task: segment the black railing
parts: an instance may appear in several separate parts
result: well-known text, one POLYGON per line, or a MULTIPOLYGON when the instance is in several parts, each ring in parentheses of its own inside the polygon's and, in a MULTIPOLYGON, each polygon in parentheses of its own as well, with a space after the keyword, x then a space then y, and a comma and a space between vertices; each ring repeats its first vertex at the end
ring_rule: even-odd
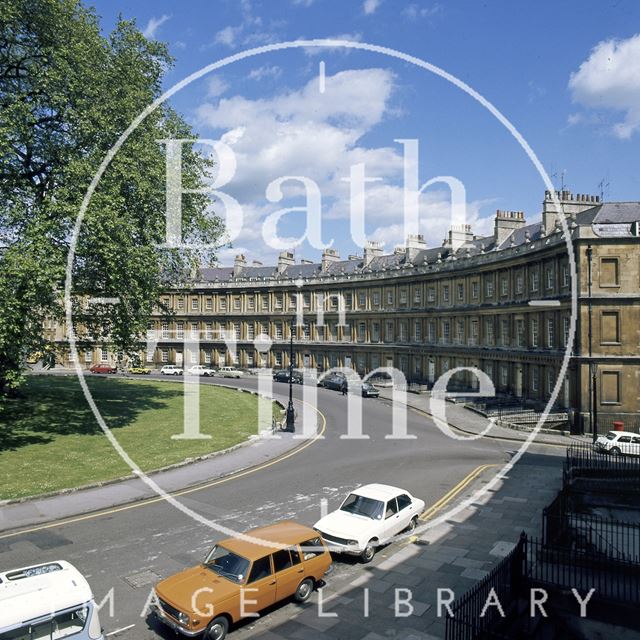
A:
POLYGON ((593 598, 618 603, 640 605, 640 569, 636 563, 616 560, 597 554, 587 553, 571 549, 547 546, 541 541, 529 539, 525 547, 527 556, 528 580, 530 586, 542 586, 563 590, 577 589, 582 598, 594 588, 593 598))
POLYGON ((625 431, 640 433, 640 415, 632 414, 624 415, 616 414, 610 415, 599 413, 597 417, 597 432, 599 435, 603 435, 610 431, 614 430, 616 426, 614 423, 621 422, 625 431))
POLYGON ((588 553, 605 557, 609 559, 640 564, 640 523, 602 517, 596 514, 586 514, 572 510, 567 489, 563 489, 552 503, 543 510, 543 543, 546 545, 588 553))
POLYGON ((518 629, 530 623, 529 619, 521 619, 520 612, 529 610, 530 589, 537 587, 564 592, 574 589, 582 599, 591 593, 589 601, 629 605, 640 605, 640 584, 638 564, 568 548, 549 546, 542 541, 528 538, 523 533, 514 550, 483 579, 451 605, 451 613, 446 617, 445 640, 483 640, 518 637, 518 629), (499 600, 505 615, 501 614, 497 607, 485 607, 491 597, 499 600), (523 602, 527 605, 523 608, 518 606, 523 602))
POLYGON ((563 476, 565 485, 577 478, 623 479, 640 480, 640 456, 616 455, 597 450, 591 444, 575 444, 567 448, 564 466, 563 476))
POLYGON ((482 617, 483 609, 490 595, 498 598, 507 618, 514 608, 522 592, 524 578, 527 574, 527 555, 526 551, 527 539, 524 532, 513 550, 489 573, 465 594, 451 605, 451 614, 446 617, 445 640, 471 640, 479 638, 499 640, 509 638, 508 634, 502 634, 496 627, 506 624, 497 607, 487 607, 482 617))

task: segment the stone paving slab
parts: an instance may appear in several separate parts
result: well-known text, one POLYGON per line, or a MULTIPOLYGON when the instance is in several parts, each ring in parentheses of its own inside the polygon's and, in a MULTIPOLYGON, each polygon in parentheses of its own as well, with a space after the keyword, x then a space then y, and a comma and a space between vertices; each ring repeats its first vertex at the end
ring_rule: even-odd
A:
POLYGON ((416 638, 422 640, 443 639, 445 630, 444 609, 439 617, 437 602, 438 589, 451 589, 456 597, 460 597, 509 553, 523 530, 534 536, 540 534, 541 512, 561 486, 562 457, 531 454, 528 464, 516 465, 505 480, 497 484, 487 505, 465 509, 459 523, 450 522, 423 533, 417 543, 405 543, 383 559, 377 559, 362 569, 362 575, 346 579, 342 584, 329 578, 322 594, 323 612, 335 613, 337 618, 318 618, 318 605, 310 604, 299 610, 293 618, 279 621, 273 614, 255 626, 250 637, 260 640, 313 639, 321 637, 334 640, 380 640, 416 638), (401 602, 409 596, 413 611, 407 617, 395 617, 396 597, 400 601, 398 610, 406 612, 408 606, 401 602), (369 616, 364 614, 365 589, 369 600, 369 616))

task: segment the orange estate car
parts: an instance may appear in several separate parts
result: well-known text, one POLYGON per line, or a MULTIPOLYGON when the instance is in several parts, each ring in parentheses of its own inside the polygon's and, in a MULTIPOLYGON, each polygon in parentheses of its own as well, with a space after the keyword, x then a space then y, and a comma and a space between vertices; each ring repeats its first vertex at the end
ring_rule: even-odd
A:
POLYGON ((297 602, 306 602, 316 587, 324 585, 322 579, 333 563, 328 549, 314 529, 291 521, 283 521, 270 526, 254 529, 245 533, 258 541, 254 542, 235 538, 226 539, 214 546, 202 564, 182 571, 160 582, 155 588, 156 600, 152 610, 165 624, 186 637, 203 636, 203 640, 222 640, 227 635, 230 625, 245 617, 256 616, 259 611, 292 596, 297 602))

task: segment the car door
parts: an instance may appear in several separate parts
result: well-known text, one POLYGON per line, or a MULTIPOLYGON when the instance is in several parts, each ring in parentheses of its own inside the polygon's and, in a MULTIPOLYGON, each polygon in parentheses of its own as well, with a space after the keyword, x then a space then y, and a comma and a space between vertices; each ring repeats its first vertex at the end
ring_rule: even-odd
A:
POLYGON ((383 536, 386 541, 401 531, 405 527, 402 527, 396 498, 395 497, 387 501, 385 511, 385 517, 383 523, 383 536))
POLYGON ((242 589, 244 605, 244 610, 246 614, 255 613, 275 603, 276 595, 276 579, 272 567, 270 554, 254 561, 251 568, 247 582, 242 589))
POLYGON ((277 551, 273 554, 272 558, 276 580, 276 602, 280 601, 291 596, 295 593, 297 587, 304 578, 304 569, 299 552, 295 549, 285 549, 277 551))
POLYGON ((640 436, 634 436, 633 435, 632 440, 630 447, 630 452, 631 454, 636 456, 640 456, 640 436))
POLYGON ((622 435, 617 439, 616 445, 620 450, 624 454, 628 455, 631 451, 631 436, 626 435, 622 435))
POLYGON ((400 517, 399 519, 403 530, 408 527, 411 520, 416 514, 416 511, 412 500, 408 494, 402 494, 397 497, 398 511, 400 517))
POLYGON ((321 578, 331 564, 331 557, 328 549, 319 535, 308 540, 304 541, 299 545, 305 577, 312 577, 317 580, 321 578))

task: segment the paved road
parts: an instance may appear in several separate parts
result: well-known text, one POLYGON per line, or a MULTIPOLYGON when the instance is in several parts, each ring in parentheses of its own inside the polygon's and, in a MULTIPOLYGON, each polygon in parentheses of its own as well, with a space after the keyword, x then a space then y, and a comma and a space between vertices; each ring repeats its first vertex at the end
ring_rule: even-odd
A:
MULTIPOLYGON (((447 438, 425 418, 408 412, 408 432, 417 436, 417 440, 389 440, 392 411, 387 401, 364 399, 364 430, 371 438, 367 440, 345 440, 347 399, 336 392, 319 389, 319 408, 327 422, 325 437, 294 456, 270 467, 191 494, 180 499, 190 508, 229 527, 244 530, 285 518, 293 518, 311 525, 320 517, 322 498, 327 499, 329 509, 335 508, 346 492, 360 484, 382 482, 404 487, 431 505, 479 465, 506 462, 514 444, 496 441, 458 442, 447 438)), ((107 605, 102 611, 103 626, 108 634, 129 627, 115 635, 119 638, 141 639, 176 636, 160 626, 157 630, 142 613, 152 585, 159 579, 200 561, 219 534, 189 519, 169 504, 160 502, 64 525, 0 540, 0 566, 4 569, 61 558, 72 561, 88 578, 99 602, 113 589, 115 606, 111 617, 107 605)), ((354 562, 339 561, 331 580, 339 581, 363 570, 354 562)), ((240 639, 264 630, 267 618, 240 628, 233 637, 240 639)), ((250 386, 256 381, 223 381, 230 385, 250 386)), ((289 616, 287 605, 269 616, 289 616)), ((380 552, 380 560, 393 551, 391 547, 380 552)), ((287 385, 275 384, 276 390, 284 394, 287 385)), ((301 388, 295 387, 296 395, 300 396, 301 388)))

